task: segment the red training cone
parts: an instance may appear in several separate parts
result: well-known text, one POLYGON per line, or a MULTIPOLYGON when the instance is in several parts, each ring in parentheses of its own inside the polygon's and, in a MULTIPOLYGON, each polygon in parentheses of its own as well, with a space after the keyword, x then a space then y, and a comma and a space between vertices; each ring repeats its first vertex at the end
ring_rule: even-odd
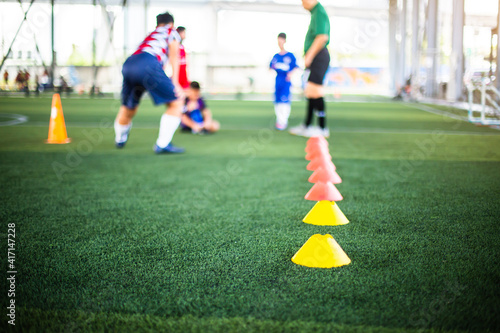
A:
POLYGON ((339 201, 344 199, 338 190, 332 183, 328 182, 317 182, 309 191, 305 196, 305 200, 317 201, 321 201, 325 200, 332 201, 339 201))
POLYGON ((305 152, 308 153, 309 153, 317 149, 318 148, 325 148, 327 151, 329 146, 321 141, 312 141, 312 142, 306 145, 305 152))
POLYGON ((315 149, 308 153, 307 154, 305 158, 306 160, 310 161, 320 156, 325 156, 331 159, 331 156, 328 151, 328 148, 325 148, 318 146, 315 149))
POLYGON ((308 145, 313 142, 321 142, 327 146, 329 145, 328 141, 322 136, 313 136, 308 139, 307 144, 308 145))
POLYGON ((335 170, 332 168, 326 168, 320 167, 309 177, 308 181, 312 183, 323 182, 330 182, 333 184, 337 184, 342 182, 342 180, 335 170))
POLYGON ((312 160, 307 166, 307 170, 312 171, 314 171, 320 167, 327 168, 329 167, 334 169, 335 171, 336 167, 331 160, 331 156, 329 155, 327 156, 319 156, 312 160))

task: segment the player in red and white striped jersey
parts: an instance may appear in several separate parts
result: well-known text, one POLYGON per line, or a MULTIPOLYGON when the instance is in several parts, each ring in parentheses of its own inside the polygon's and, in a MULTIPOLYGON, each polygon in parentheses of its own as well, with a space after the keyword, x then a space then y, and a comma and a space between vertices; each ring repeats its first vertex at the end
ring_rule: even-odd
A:
POLYGON ((155 105, 166 104, 166 112, 161 116, 159 135, 154 148, 155 153, 179 153, 185 150, 174 146, 170 143, 173 136, 180 123, 182 111, 182 102, 176 92, 182 93, 182 89, 178 86, 179 64, 179 46, 180 38, 174 27, 174 20, 172 15, 167 12, 157 16, 157 28, 145 38, 138 48, 125 62, 122 69, 123 79, 121 106, 115 121, 115 143, 118 148, 123 148, 128 139, 130 130, 132 126, 132 120, 136 113, 143 93, 147 90, 151 96, 155 105), (172 80, 166 75, 163 68, 169 61, 172 67, 172 80))
POLYGON ((185 38, 186 32, 186 28, 181 26, 179 26, 178 28, 177 26, 177 31, 180 37, 181 42, 179 48, 180 52, 179 54, 180 58, 179 59, 180 63, 179 70, 179 85, 185 90, 189 88, 190 86, 190 82, 187 76, 187 68, 186 53, 184 45, 182 43, 185 38))
POLYGON ((134 55, 142 53, 148 53, 156 57, 159 62, 163 65, 167 64, 168 58, 167 53, 168 45, 175 41, 179 43, 181 42, 181 38, 177 31, 173 27, 173 23, 172 25, 168 25, 158 26, 152 33, 148 35, 133 54, 134 55))

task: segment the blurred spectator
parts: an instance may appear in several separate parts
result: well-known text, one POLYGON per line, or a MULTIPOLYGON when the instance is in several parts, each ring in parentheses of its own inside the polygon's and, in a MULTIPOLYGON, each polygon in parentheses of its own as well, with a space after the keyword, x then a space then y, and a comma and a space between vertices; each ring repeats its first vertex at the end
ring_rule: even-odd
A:
POLYGON ((49 74, 47 70, 44 70, 44 72, 41 77, 40 82, 42 90, 46 89, 50 87, 49 82, 49 74))
POLYGON ((24 87, 25 95, 28 96, 30 95, 29 84, 30 74, 27 69, 24 72, 24 87))
POLYGON ((5 70, 3 75, 4 83, 5 86, 4 89, 8 89, 8 86, 9 74, 7 70, 5 70))
POLYGON ((15 81, 18 91, 22 91, 24 87, 25 82, 24 73, 22 70, 18 70, 18 72, 16 76, 15 81))
POLYGON ((38 96, 39 96, 41 88, 39 75, 37 73, 35 76, 35 95, 38 96))
POLYGON ((60 83, 59 86, 59 93, 61 93, 66 92, 69 96, 70 90, 70 88, 67 82, 64 77, 64 76, 61 75, 59 78, 60 83))

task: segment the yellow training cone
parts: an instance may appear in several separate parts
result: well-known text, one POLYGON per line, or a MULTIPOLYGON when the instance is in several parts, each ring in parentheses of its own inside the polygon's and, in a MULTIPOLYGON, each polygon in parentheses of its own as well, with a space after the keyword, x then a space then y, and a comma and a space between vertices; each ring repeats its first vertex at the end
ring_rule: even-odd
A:
POLYGON ((330 234, 323 235, 315 234, 309 238, 306 242, 291 259, 295 264, 309 267, 326 268, 338 267, 350 264, 351 261, 339 245, 330 234))
POLYGON ((342 212, 336 203, 330 201, 325 200, 321 201, 318 201, 315 205, 304 218, 303 222, 310 224, 317 225, 329 226, 342 225, 349 223, 349 221, 342 212))

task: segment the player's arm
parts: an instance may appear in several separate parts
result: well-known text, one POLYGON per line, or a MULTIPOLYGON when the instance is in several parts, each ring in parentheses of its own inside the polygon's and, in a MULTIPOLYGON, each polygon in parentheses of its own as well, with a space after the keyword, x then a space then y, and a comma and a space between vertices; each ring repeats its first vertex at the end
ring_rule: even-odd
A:
POLYGON ((292 56, 291 69, 287 74, 287 81, 291 81, 291 78, 293 74, 299 67, 297 64, 295 56, 294 57, 292 53, 292 56))
POLYGON ((176 40, 172 40, 169 44, 169 60, 172 67, 172 81, 176 87, 179 85, 179 69, 180 65, 179 52, 179 47, 180 43, 176 40))
POLYGON ((273 58, 270 63, 269 68, 271 70, 276 70, 275 65, 276 61, 275 60, 276 56, 273 56, 273 58))
POLYGON ((315 57, 326 45, 330 37, 326 34, 318 34, 315 38, 311 46, 307 52, 306 53, 304 59, 306 69, 307 68, 311 65, 312 61, 315 57))

